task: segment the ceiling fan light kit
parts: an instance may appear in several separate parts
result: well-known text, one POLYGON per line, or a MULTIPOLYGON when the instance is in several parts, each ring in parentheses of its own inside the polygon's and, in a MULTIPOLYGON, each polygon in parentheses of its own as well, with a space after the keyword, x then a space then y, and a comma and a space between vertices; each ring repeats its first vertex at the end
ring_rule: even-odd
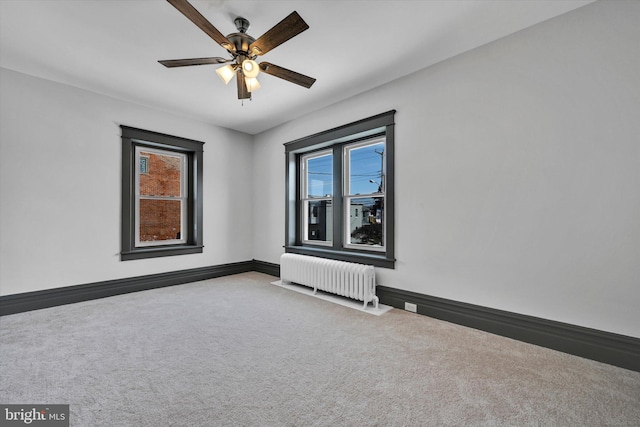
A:
POLYGON ((261 87, 260 83, 259 82, 256 77, 248 78, 250 77, 245 77, 245 81, 249 92, 252 93, 260 89, 261 87))
POLYGON ((227 65, 217 69, 216 72, 217 74, 224 83, 227 84, 231 81, 235 74, 235 70, 233 66, 229 65, 227 65))
POLYGON ((233 58, 227 59, 216 57, 157 61, 168 68, 199 65, 228 63, 215 71, 226 85, 236 76, 238 85, 238 99, 251 99, 251 94, 262 87, 256 78, 260 71, 310 89, 316 79, 301 74, 267 62, 257 63, 255 59, 304 31, 309 27, 297 12, 293 12, 256 40, 246 33, 250 25, 247 19, 238 16, 234 21, 238 32, 224 36, 186 0, 166 0, 227 51, 233 58))
POLYGON ((250 59, 247 59, 242 62, 242 67, 244 75, 247 78, 254 78, 258 76, 260 70, 258 65, 255 61, 250 59))

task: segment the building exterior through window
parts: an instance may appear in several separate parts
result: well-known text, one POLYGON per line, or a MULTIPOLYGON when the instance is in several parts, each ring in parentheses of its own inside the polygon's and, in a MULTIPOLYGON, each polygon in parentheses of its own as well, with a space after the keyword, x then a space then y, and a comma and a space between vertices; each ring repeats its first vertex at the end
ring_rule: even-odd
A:
POLYGON ((136 244, 141 247, 148 244, 167 243, 179 243, 184 242, 182 235, 184 212, 186 206, 184 182, 186 159, 184 154, 141 147, 137 147, 140 170, 138 174, 137 211, 136 244))

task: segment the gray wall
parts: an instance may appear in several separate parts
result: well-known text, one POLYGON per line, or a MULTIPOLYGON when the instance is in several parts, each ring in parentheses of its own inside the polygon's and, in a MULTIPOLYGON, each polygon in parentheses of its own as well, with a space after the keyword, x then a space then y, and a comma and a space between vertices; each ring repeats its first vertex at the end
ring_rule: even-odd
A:
POLYGON ((284 243, 284 156, 283 143, 396 108, 396 270, 378 269, 378 283, 387 286, 632 336, 640 337, 640 66, 640 2, 598 2, 540 24, 427 69, 256 136, 254 152, 254 210, 257 224, 252 257, 277 263, 284 243))
POLYGON ((172 271, 250 260, 252 231, 251 202, 251 163, 252 138, 247 135, 63 85, 2 69, 0 73, 0 237, 0 292, 4 295, 172 271), (120 124, 204 141, 204 250, 203 254, 121 262, 119 258, 120 246, 121 151, 120 124))

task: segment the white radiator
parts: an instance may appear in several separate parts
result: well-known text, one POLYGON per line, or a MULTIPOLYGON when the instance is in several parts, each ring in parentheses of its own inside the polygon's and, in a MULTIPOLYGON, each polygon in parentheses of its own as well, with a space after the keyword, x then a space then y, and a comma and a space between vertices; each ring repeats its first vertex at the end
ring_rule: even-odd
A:
POLYGON ((373 266, 352 263, 296 254, 286 253, 281 255, 280 264, 281 281, 286 282, 292 282, 314 288, 314 294, 319 290, 358 300, 365 302, 362 309, 366 309, 368 303, 372 302, 377 309, 379 298, 375 294, 375 272, 373 266))

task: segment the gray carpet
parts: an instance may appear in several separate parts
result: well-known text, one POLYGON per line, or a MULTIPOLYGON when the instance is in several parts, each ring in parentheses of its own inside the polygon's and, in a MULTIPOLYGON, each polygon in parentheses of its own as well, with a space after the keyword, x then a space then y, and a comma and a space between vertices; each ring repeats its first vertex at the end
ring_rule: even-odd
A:
POLYGON ((395 309, 377 317, 268 284, 275 278, 255 272, 8 316, 0 318, 0 403, 70 403, 71 426, 488 426, 640 426, 640 373, 630 371, 395 309))

